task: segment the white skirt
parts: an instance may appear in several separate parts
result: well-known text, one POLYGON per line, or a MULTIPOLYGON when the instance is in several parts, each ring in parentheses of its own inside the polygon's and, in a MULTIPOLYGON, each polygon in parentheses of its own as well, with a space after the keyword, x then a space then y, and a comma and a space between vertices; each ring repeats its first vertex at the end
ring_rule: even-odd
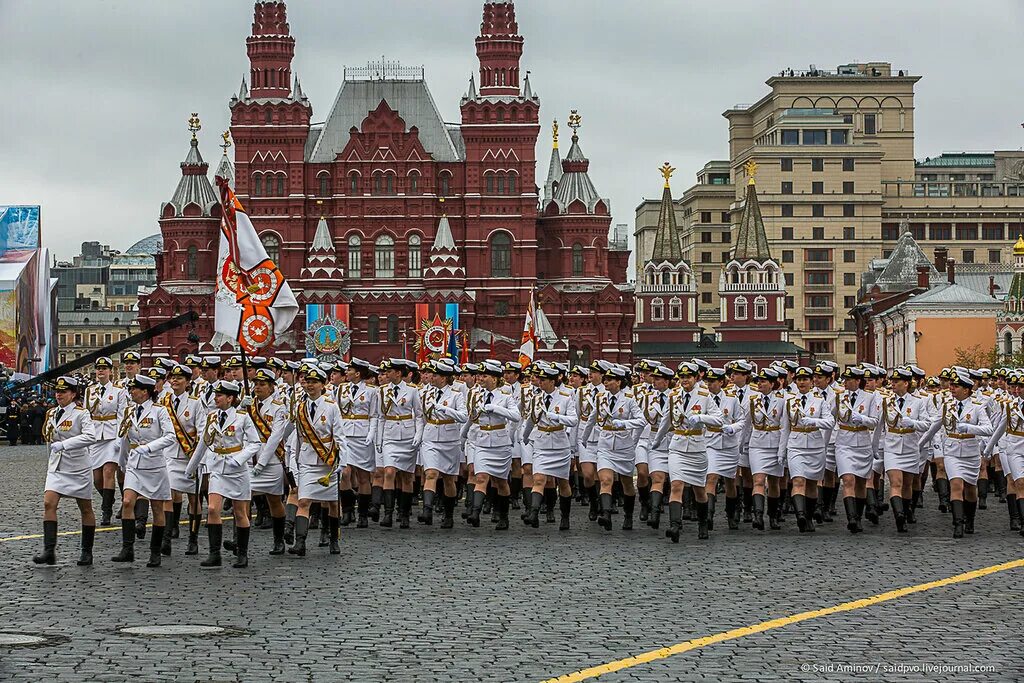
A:
POLYGON ((439 471, 443 475, 458 475, 461 462, 461 451, 459 442, 455 442, 424 442, 421 447, 421 458, 424 469, 431 469, 439 471))
MULTIPOLYGON (((478 447, 469 440, 467 440, 464 445, 464 462, 470 467, 474 466, 478 447)), ((509 450, 511 453, 511 446, 509 446, 509 450)))
POLYGON ((869 446, 860 450, 836 444, 836 472, 840 477, 849 474, 866 480, 872 474, 873 455, 869 446))
POLYGON ((512 459, 512 446, 510 444, 505 446, 485 447, 473 447, 473 463, 476 474, 482 473, 500 479, 508 479, 510 474, 512 459))
POLYGON ((739 452, 737 448, 733 448, 725 450, 716 449, 709 447, 707 448, 708 468, 708 473, 731 479, 735 478, 739 464, 739 452))
POLYGON ((361 437, 349 437, 344 439, 341 452, 343 457, 343 464, 352 466, 365 471, 371 472, 375 469, 376 461, 376 448, 372 441, 368 446, 361 437))
POLYGON ((920 471, 920 452, 902 453, 893 453, 885 450, 883 457, 884 471, 897 470, 917 475, 920 471))
MULTIPOLYGON (((521 463, 524 465, 533 465, 535 460, 535 450, 532 443, 523 443, 520 452, 521 463)), ((567 457, 571 457, 569 454, 567 457)))
POLYGON ((749 449, 741 446, 739 452, 739 467, 750 469, 750 460, 749 449))
POLYGON ((634 472, 636 455, 634 450, 623 451, 621 452, 599 447, 597 451, 597 466, 599 471, 607 469, 614 471, 617 475, 628 476, 634 472))
POLYGON ((966 458, 946 456, 944 462, 947 478, 951 480, 959 478, 969 485, 976 485, 977 483, 980 471, 980 456, 966 457, 966 458))
POLYGON ((635 452, 635 465, 649 465, 650 438, 641 438, 638 442, 635 452))
POLYGON ((325 465, 302 465, 298 470, 297 484, 298 488, 298 497, 301 501, 305 499, 323 502, 333 502, 338 500, 338 483, 339 479, 338 470, 334 472, 327 487, 323 486, 318 481, 330 472, 331 468, 325 465))
POLYGON ((53 491, 61 496, 79 499, 92 499, 93 478, 91 469, 77 471, 48 471, 45 482, 45 491, 53 491))
POLYGON ((671 481, 682 481, 687 485, 705 487, 707 480, 708 458, 706 452, 681 452, 670 449, 668 455, 669 476, 671 481))
POLYGON ((240 471, 229 473, 210 473, 208 487, 209 494, 218 494, 225 498, 235 501, 251 501, 251 477, 249 467, 244 467, 240 471))
POLYGON ((92 463, 93 469, 101 469, 107 462, 115 463, 119 463, 118 451, 120 439, 108 439, 110 440, 97 441, 89 446, 89 453, 92 463))
POLYGON ((596 444, 581 444, 578 453, 578 459, 580 463, 597 463, 597 448, 596 444))
POLYGON ((824 478, 825 464, 825 449, 806 449, 788 448, 788 470, 791 478, 801 477, 813 481, 820 481, 824 478))
POLYGON ((783 475, 784 468, 780 460, 776 449, 766 449, 754 447, 750 447, 749 452, 749 459, 751 474, 757 474, 761 473, 771 476, 779 477, 783 475))
POLYGON ((532 456, 533 474, 551 476, 561 479, 568 479, 571 465, 571 454, 568 449, 562 450, 532 449, 532 456))
POLYGON ((171 491, 167 466, 151 469, 142 469, 128 468, 125 474, 124 489, 136 492, 140 497, 151 500, 167 501, 171 499, 171 491))
POLYGON ((1001 454, 1005 459, 1003 469, 1004 475, 1008 474, 1016 481, 1024 476, 1024 454, 1005 454, 1005 449, 1001 454))
MULTIPOLYGON (((381 467, 393 467, 401 471, 408 472, 414 472, 417 464, 418 450, 412 447, 412 442, 383 441, 382 450, 380 454, 381 467)), ((327 473, 325 469, 320 476, 327 473)))
POLYGON ((663 450, 658 450, 650 449, 647 453, 647 460, 649 473, 660 472, 665 473, 669 473, 669 452, 667 448, 663 450))
POLYGON ((826 452, 825 467, 826 471, 835 473, 837 470, 837 459, 836 452, 837 444, 833 443, 828 443, 826 446, 826 452))
POLYGON ((255 495, 261 494, 265 495, 280 496, 284 494, 285 486, 285 472, 282 464, 275 455, 271 461, 258 476, 250 476, 250 483, 251 493, 255 495))
POLYGON ((195 488, 195 480, 184 475, 189 461, 184 458, 169 458, 167 461, 167 468, 171 491, 186 493, 194 492, 195 488))

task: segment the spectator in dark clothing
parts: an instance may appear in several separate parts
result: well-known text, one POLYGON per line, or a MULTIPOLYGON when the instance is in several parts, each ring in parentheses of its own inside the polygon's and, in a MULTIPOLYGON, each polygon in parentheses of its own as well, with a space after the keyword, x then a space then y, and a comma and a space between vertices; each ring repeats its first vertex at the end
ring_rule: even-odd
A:
POLYGON ((32 411, 31 434, 34 444, 42 444, 42 432, 46 414, 46 409, 40 402, 35 402, 32 411))
POLYGON ((17 401, 12 401, 8 407, 5 419, 6 436, 11 446, 16 445, 18 440, 20 427, 20 414, 21 408, 17 401))
POLYGON ((22 444, 32 444, 32 402, 28 402, 22 409, 19 416, 19 429, 22 444))

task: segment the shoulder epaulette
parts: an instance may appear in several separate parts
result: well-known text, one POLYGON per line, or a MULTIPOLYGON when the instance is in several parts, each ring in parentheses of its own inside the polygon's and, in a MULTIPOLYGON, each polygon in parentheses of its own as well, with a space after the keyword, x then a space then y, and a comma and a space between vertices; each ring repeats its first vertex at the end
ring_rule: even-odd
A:
POLYGON ((566 397, 570 397, 572 396, 571 392, 565 391, 563 390, 559 390, 559 394, 562 396, 566 397))
POLYGON ((710 392, 709 392, 705 390, 698 390, 698 392, 697 392, 699 396, 710 396, 710 392))

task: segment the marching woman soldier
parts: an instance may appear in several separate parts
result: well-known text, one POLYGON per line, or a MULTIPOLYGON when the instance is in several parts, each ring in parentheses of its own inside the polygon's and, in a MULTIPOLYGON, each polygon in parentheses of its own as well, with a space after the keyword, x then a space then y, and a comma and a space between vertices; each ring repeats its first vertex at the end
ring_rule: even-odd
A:
MULTIPOLYGON (((519 509, 519 498, 523 491, 522 453, 524 447, 522 433, 525 426, 520 422, 512 439, 512 463, 510 477, 510 485, 511 493, 510 506, 515 509, 519 509)), ((524 368, 517 362, 510 361, 504 364, 503 377, 506 386, 510 387, 519 407, 519 412, 524 415, 531 390, 529 378, 524 376, 524 368)))
POLYGON ((461 440, 462 424, 467 422, 468 416, 463 393, 453 388, 452 382, 459 369, 449 359, 441 359, 434 363, 430 379, 431 384, 426 393, 423 411, 425 421, 421 454, 425 478, 423 488, 423 511, 417 521, 428 525, 432 524, 435 493, 439 476, 443 479, 443 501, 444 516, 440 528, 451 529, 454 523, 453 513, 457 498, 456 482, 461 464, 462 456, 461 440))
MULTIPOLYGON (((1008 505, 1011 501, 1017 506, 1018 518, 1024 518, 1024 400, 1021 396, 1021 387, 1024 387, 1024 375, 1014 374, 1008 378, 1011 396, 1004 404, 998 419, 998 427, 989 442, 988 448, 991 453, 995 443, 999 443, 999 454, 1008 483, 1007 497, 1008 505)), ((1014 517, 1011 512, 1011 530, 1014 517)), ((1024 528, 1019 532, 1024 536, 1024 528)))
POLYGON ((782 423, 786 407, 786 394, 780 390, 780 383, 787 375, 771 368, 763 368, 756 376, 759 393, 752 393, 749 399, 749 409, 745 411, 745 419, 742 440, 748 442, 749 461, 753 480, 753 529, 764 530, 765 499, 767 495, 767 508, 770 527, 774 530, 781 528, 778 521, 780 488, 779 484, 784 471, 783 462, 779 455, 782 423))
POLYGON ((883 399, 878 431, 885 430, 883 454, 884 468, 890 483, 890 505, 898 532, 906 532, 908 511, 912 503, 912 489, 913 479, 920 470, 920 432, 926 431, 931 425, 932 420, 927 402, 908 391, 913 374, 908 368, 894 368, 890 376, 893 393, 883 399))
POLYGON ((283 440, 290 431, 289 413, 286 399, 276 391, 277 379, 274 372, 264 367, 254 372, 253 383, 254 403, 248 409, 249 415, 258 434, 262 445, 257 461, 251 472, 251 494, 265 496, 268 502, 273 532, 273 545, 270 555, 283 555, 286 549, 284 540, 285 522, 285 508, 282 499, 288 489, 285 468, 286 454, 283 440))
POLYGON ((788 398, 785 418, 781 424, 780 447, 780 458, 787 461, 792 484, 792 496, 799 532, 811 532, 815 530, 813 517, 818 498, 818 486, 824 478, 827 442, 834 423, 826 397, 811 390, 813 373, 808 367, 800 367, 793 373, 797 393, 788 398))
POLYGON ((847 528, 852 533, 859 533, 863 531, 861 520, 866 504, 866 487, 868 479, 873 476, 874 445, 872 436, 879 422, 876 402, 873 394, 864 390, 864 369, 849 365, 842 374, 844 392, 834 394, 832 411, 836 426, 834 431, 835 439, 836 470, 842 487, 844 508, 847 518, 847 528))
POLYGON ((679 389, 670 396, 667 408, 652 444, 653 449, 658 450, 665 438, 670 438, 669 448, 670 504, 670 526, 665 535, 677 544, 681 528, 684 488, 688 487, 693 490, 698 522, 698 539, 708 539, 708 508, 706 492, 708 461, 705 432, 707 427, 723 427, 722 413, 707 390, 698 389, 699 365, 691 362, 679 363, 677 372, 680 382, 679 389))
POLYGON ((373 376, 370 364, 365 360, 354 358, 346 371, 347 383, 344 390, 339 393, 338 406, 341 413, 344 438, 342 446, 345 462, 351 472, 352 484, 358 496, 358 511, 357 528, 367 528, 371 505, 379 510, 381 489, 377 489, 378 495, 377 500, 373 500, 371 486, 376 457, 375 440, 377 421, 379 394, 375 388, 367 383, 373 376))
MULTIPOLYGON (((155 366, 142 369, 142 373, 155 381, 153 401, 157 405, 163 405, 163 399, 165 392, 170 392, 170 388, 166 385, 167 371, 163 367, 155 366)), ((136 536, 139 540, 145 537, 150 506, 149 500, 140 496, 136 501, 134 509, 136 536)), ((158 364, 163 363, 170 365, 173 361, 159 358, 154 361, 158 364)), ((154 521, 154 527, 158 526, 154 521)))
POLYGON ((310 508, 314 501, 328 506, 329 542, 329 554, 341 554, 338 543, 339 533, 338 473, 340 443, 343 438, 343 428, 336 402, 324 393, 327 377, 324 371, 314 366, 307 366, 303 373, 305 380, 305 397, 293 408, 293 423, 296 434, 296 459, 298 494, 298 505, 295 527, 295 542, 288 552, 303 557, 306 553, 306 538, 308 533, 310 508))
MULTIPOLYGON (((833 428, 830 432, 829 439, 826 445, 826 453, 824 477, 819 487, 820 503, 816 508, 814 517, 816 522, 833 522, 831 515, 834 508, 837 491, 837 485, 835 447, 838 429, 833 428)), ((835 375, 839 367, 830 361, 821 361, 814 366, 812 380, 814 391, 824 398, 831 412, 835 405, 836 396, 844 390, 835 380, 835 375)))
MULTIPOLYGON (((599 487, 597 472, 597 446, 598 434, 592 432, 588 440, 582 439, 583 428, 577 431, 577 449, 579 465, 583 479, 583 487, 587 492, 590 510, 589 519, 594 522, 598 519, 600 506, 599 487)), ((582 387, 577 397, 577 413, 580 424, 585 425, 589 422, 601 395, 606 392, 603 382, 604 372, 611 365, 602 360, 594 360, 589 367, 589 382, 582 387)))
POLYGON ((708 531, 714 530, 713 522, 715 513, 717 485, 720 478, 724 480, 726 503, 725 509, 728 528, 733 531, 739 528, 738 498, 735 478, 739 467, 739 433, 742 429, 743 419, 738 398, 732 392, 728 393, 722 390, 726 377, 726 370, 713 368, 705 374, 706 383, 712 398, 721 411, 723 423, 722 427, 708 427, 708 470, 706 490, 708 497, 708 531))
POLYGON ((974 382, 967 372, 955 369, 948 400, 941 406, 941 410, 923 438, 932 438, 940 429, 944 431, 943 456, 946 471, 950 484, 950 497, 953 521, 953 538, 962 538, 965 533, 973 534, 978 500, 977 484, 981 465, 981 437, 991 436, 993 428, 988 418, 985 404, 974 397, 973 390, 974 382))
POLYGON ((597 462, 601 501, 599 524, 610 532, 612 524, 611 517, 614 483, 617 477, 623 486, 624 499, 622 529, 630 531, 633 527, 633 516, 636 498, 633 476, 636 459, 636 441, 633 434, 649 423, 630 391, 624 389, 629 377, 629 370, 622 366, 612 366, 605 372, 604 385, 607 390, 601 397, 584 430, 583 441, 587 441, 596 427, 599 431, 597 445, 597 462))
POLYGON ((96 441, 95 429, 89 411, 76 404, 79 394, 78 379, 62 375, 55 384, 56 406, 48 411, 43 431, 45 440, 51 445, 44 492, 44 547, 43 552, 32 559, 35 564, 56 565, 57 512, 61 497, 75 498, 81 514, 82 539, 79 566, 91 565, 96 522, 92 506, 92 460, 89 447, 96 441))
POLYGON ((663 439, 658 448, 654 448, 654 437, 667 411, 672 383, 676 373, 670 368, 660 364, 651 366, 651 379, 652 389, 644 413, 650 425, 651 433, 648 439, 647 457, 648 469, 651 483, 650 492, 650 509, 647 521, 648 526, 654 529, 659 529, 664 488, 669 472, 669 441, 663 439))
MULTIPOLYGON (((477 528, 489 484, 495 489, 498 518, 497 530, 507 530, 509 526, 508 515, 511 491, 508 480, 512 461, 512 440, 521 420, 517 399, 510 387, 501 385, 503 370, 499 362, 487 359, 481 366, 478 383, 474 388, 468 412, 468 435, 473 444, 473 465, 475 476, 472 506, 466 522, 477 528)), ((563 525, 568 528, 568 512, 563 508, 563 525)))
MULTIPOLYGON (((556 389, 561 370, 547 364, 537 364, 536 368, 539 373, 539 389, 528 402, 523 433, 524 443, 533 449, 533 472, 530 510, 523 523, 534 528, 539 528, 539 513, 548 479, 552 478, 558 489, 564 518, 566 502, 571 506, 571 491, 568 480, 571 463, 571 433, 579 423, 572 391, 556 389)), ((630 452, 630 464, 634 456, 630 452)))
POLYGON ((260 451, 262 443, 249 415, 237 408, 241 388, 237 383, 220 380, 214 385, 215 409, 209 413, 200 443, 187 466, 187 476, 196 477, 201 465, 210 473, 208 488, 209 496, 207 526, 210 549, 208 558, 199 564, 205 568, 222 566, 221 545, 223 535, 221 511, 224 500, 231 500, 234 523, 237 532, 235 569, 248 567, 248 549, 250 533, 249 508, 251 495, 250 462, 260 451))
POLYGON ((204 380, 202 385, 196 393, 206 410, 210 410, 214 409, 214 399, 213 386, 223 373, 221 369, 221 360, 219 356, 207 356, 202 359, 201 366, 204 380))
POLYGON ((171 538, 177 538, 183 495, 188 495, 190 517, 199 514, 201 500, 194 499, 194 481, 185 474, 188 463, 197 446, 198 441, 197 434, 198 428, 205 424, 205 409, 199 399, 193 398, 189 390, 192 372, 185 365, 177 365, 171 369, 169 382, 172 392, 160 403, 166 408, 174 430, 176 441, 165 452, 172 496, 172 510, 165 510, 165 528, 161 553, 165 556, 171 555, 171 538))
POLYGON ((121 364, 125 374, 122 378, 115 383, 116 387, 128 390, 136 375, 141 372, 141 357, 139 353, 132 351, 126 351, 121 354, 121 364))
POLYGON ((90 413, 96 433, 96 440, 89 448, 92 459, 94 485, 101 495, 101 524, 106 527, 111 523, 118 469, 118 433, 119 417, 125 412, 126 394, 111 381, 113 364, 109 357, 100 357, 95 363, 96 383, 85 389, 84 406, 90 413))
POLYGON ((399 491, 399 526, 403 529, 409 528, 413 494, 413 481, 418 453, 422 440, 424 426, 419 390, 404 380, 409 367, 404 359, 391 359, 381 364, 385 382, 379 389, 378 418, 376 441, 384 472, 383 487, 384 513, 379 525, 386 527, 392 527, 396 491, 399 491))
MULTIPOLYGON (((741 425, 745 424, 746 417, 750 404, 749 398, 756 392, 753 387, 748 384, 755 366, 743 359, 734 361, 728 365, 727 369, 730 373, 729 378, 732 383, 733 394, 737 400, 739 413, 736 421, 741 425)), ((748 522, 752 521, 753 503, 753 479, 750 471, 749 450, 747 441, 740 436, 738 440, 739 458, 739 466, 737 475, 738 483, 742 488, 743 498, 742 502, 743 516, 743 521, 748 522)))
POLYGON ((134 562, 134 546, 136 535, 135 509, 137 500, 149 500, 153 509, 153 532, 150 545, 150 557, 147 567, 159 567, 161 562, 160 552, 165 531, 165 507, 171 499, 170 483, 164 450, 176 442, 174 427, 166 408, 154 403, 157 380, 147 375, 137 375, 129 386, 129 392, 134 405, 127 411, 120 428, 119 464, 125 475, 122 508, 122 550, 111 560, 115 562, 134 562))

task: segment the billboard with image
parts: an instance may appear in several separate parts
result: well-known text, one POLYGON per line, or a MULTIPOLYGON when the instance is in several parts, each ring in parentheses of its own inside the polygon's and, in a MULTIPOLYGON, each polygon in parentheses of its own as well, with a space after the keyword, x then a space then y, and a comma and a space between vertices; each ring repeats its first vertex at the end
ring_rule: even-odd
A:
POLYGON ((0 205, 0 253, 12 250, 34 250, 40 248, 40 206, 10 206, 0 205))

